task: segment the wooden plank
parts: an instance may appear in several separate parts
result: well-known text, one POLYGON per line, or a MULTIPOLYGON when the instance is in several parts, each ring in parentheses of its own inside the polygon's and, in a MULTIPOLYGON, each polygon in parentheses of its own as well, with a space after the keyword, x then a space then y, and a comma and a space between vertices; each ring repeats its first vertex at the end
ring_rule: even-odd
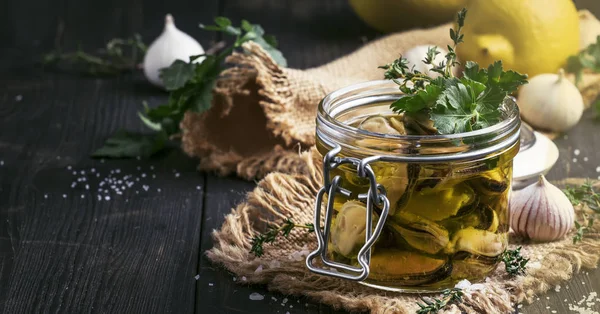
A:
MULTIPOLYGON (((306 298, 289 296, 274 292, 269 292, 264 286, 243 284, 243 278, 238 278, 224 269, 211 263, 202 253, 198 272, 199 276, 197 287, 196 313, 284 313, 288 312, 293 313, 337 313, 327 306, 312 302, 306 298), (253 293, 258 293, 264 296, 264 300, 254 301, 248 297, 253 293)), ((214 246, 211 236, 212 230, 220 228, 226 215, 240 202, 244 200, 247 193, 254 188, 255 184, 233 177, 219 177, 208 174, 207 179, 200 252, 204 252, 214 246)))
POLYGON ((144 130, 136 114, 144 99, 155 105, 165 101, 166 93, 149 87, 141 75, 126 75, 113 79, 84 78, 73 75, 44 73, 33 65, 33 55, 51 49, 58 21, 64 20, 64 47, 73 47, 81 40, 86 48, 99 47, 108 39, 142 30, 145 40, 159 35, 167 7, 176 16, 178 25, 201 37, 205 46, 217 37, 197 29, 197 21, 216 15, 218 3, 188 3, 184 1, 173 3, 142 3, 138 1, 39 1, 33 10, 25 9, 25 3, 17 1, 2 2, 11 11, 2 15, 14 33, 0 32, 0 36, 12 45, 0 50, 2 71, 0 75, 0 313, 58 312, 95 312, 128 313, 134 312, 193 313, 202 209, 204 175, 196 172, 196 163, 177 150, 150 160, 101 161, 88 159, 88 155, 117 129, 144 130), (133 186, 121 195, 109 194, 110 199, 97 200, 99 180, 118 168, 121 175, 132 174, 133 186), (96 178, 91 172, 92 168, 101 175, 96 178), (86 176, 86 183, 76 181, 86 176))

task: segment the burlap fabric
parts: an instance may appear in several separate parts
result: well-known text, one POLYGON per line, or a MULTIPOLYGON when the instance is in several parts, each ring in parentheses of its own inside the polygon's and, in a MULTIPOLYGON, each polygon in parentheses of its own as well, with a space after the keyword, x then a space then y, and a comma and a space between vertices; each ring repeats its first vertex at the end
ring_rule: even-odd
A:
MULTIPOLYGON (((322 181, 320 155, 313 149, 297 156, 304 164, 301 172, 268 174, 248 196, 246 201, 238 206, 227 216, 221 229, 213 232, 215 247, 207 252, 208 257, 215 263, 223 266, 239 278, 246 277, 246 283, 266 284, 269 289, 286 294, 307 296, 319 302, 352 311, 369 311, 373 313, 415 313, 419 296, 386 292, 364 286, 357 283, 309 273, 302 258, 316 247, 316 237, 301 230, 294 230, 290 235, 264 247, 265 253, 260 259, 249 253, 252 238, 255 233, 264 231, 266 220, 281 222, 287 217, 298 223, 312 222, 314 200, 322 181)), ((529 302, 536 296, 563 283, 582 268, 595 268, 600 258, 600 233, 588 233, 582 242, 574 245, 569 234, 563 241, 544 244, 521 243, 518 238, 512 237, 510 246, 523 245, 522 254, 530 259, 527 275, 510 278, 502 267, 498 267, 476 290, 466 290, 464 302, 444 309, 443 313, 512 313, 516 303, 529 302)), ((568 182, 572 184, 582 183, 582 179, 572 179, 568 182)), ((597 221, 595 228, 599 230, 600 225, 597 221)))
MULTIPOLYGON (((383 78, 383 70, 376 68, 392 61, 404 51, 418 45, 436 45, 444 48, 449 42, 448 30, 451 25, 447 24, 435 28, 411 31, 390 35, 370 43, 355 52, 320 67, 304 70, 281 68, 257 44, 249 43, 244 45, 245 53, 235 53, 226 61, 233 66, 225 72, 215 88, 213 106, 208 112, 200 114, 188 112, 181 125, 183 150, 189 155, 200 158, 199 169, 219 172, 223 175, 234 173, 246 179, 262 178, 266 173, 302 166, 297 159, 299 149, 306 149, 315 143, 315 117, 318 103, 326 94, 341 87, 364 81, 383 78)), ((585 101, 588 105, 596 98, 599 89, 600 75, 585 75, 581 89, 585 101)), ((581 11, 581 19, 596 19, 588 11, 581 11)))

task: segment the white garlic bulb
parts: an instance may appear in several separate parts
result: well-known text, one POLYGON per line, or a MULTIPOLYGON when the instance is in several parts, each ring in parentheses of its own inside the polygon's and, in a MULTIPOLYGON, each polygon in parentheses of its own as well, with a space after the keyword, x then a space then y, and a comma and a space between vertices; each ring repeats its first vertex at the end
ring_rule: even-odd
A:
POLYGON ((546 130, 561 132, 566 130, 577 124, 581 117, 584 109, 584 104, 581 94, 575 85, 565 78, 562 68, 558 74, 544 74, 538 75, 530 79, 528 84, 523 86, 519 91, 518 100, 518 104, 522 117, 530 124, 535 127, 546 130))
MULTIPOLYGON (((176 28, 173 18, 169 13, 165 18, 165 25, 162 33, 149 47, 144 58, 143 67, 144 65, 144 73, 148 81, 157 86, 163 87, 164 85, 160 77, 160 70, 170 66, 176 60, 182 60, 188 62, 190 56, 204 54, 204 50, 200 44, 192 37, 176 28)), ((194 62, 200 62, 205 58, 198 58, 194 62)))
POLYGON ((580 30, 580 49, 584 49, 591 44, 596 43, 598 35, 600 37, 600 22, 592 13, 587 10, 579 10, 580 30))
MULTIPOLYGON (((429 76, 433 78, 438 77, 440 74, 436 72, 429 71, 432 66, 424 63, 423 62, 427 54, 428 50, 430 46, 425 45, 421 45, 413 48, 403 53, 403 57, 407 59, 409 69, 415 66, 414 69, 429 76)), ((447 51, 443 49, 438 47, 437 49, 439 53, 436 56, 433 63, 436 65, 445 60, 445 55, 447 51)))
POLYGON ((510 224, 515 233, 529 239, 537 241, 553 241, 561 238, 567 234, 573 226, 574 222, 574 209, 571 203, 565 194, 558 188, 547 181, 543 175, 540 175, 539 180, 535 183, 521 190, 513 192, 510 201, 511 215, 510 224))

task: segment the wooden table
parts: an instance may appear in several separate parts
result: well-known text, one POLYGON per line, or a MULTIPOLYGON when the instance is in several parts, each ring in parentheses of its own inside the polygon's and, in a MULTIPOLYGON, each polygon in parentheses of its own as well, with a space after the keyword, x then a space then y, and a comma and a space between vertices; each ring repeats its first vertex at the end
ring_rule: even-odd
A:
MULTIPOLYGON (((284 1, 280 0, 162 1, 116 0, 38 0, 34 2, 5 0, 0 3, 0 186, 0 313, 82 313, 87 312, 122 313, 332 313, 337 311, 303 298, 289 297, 266 291, 264 287, 239 285, 228 272, 208 262, 203 253, 212 246, 210 233, 255 184, 233 177, 222 177, 195 171, 196 163, 175 149, 149 160, 93 160, 88 157, 111 134, 119 128, 140 131, 144 129, 136 115, 144 99, 154 106, 166 101, 167 94, 149 86, 139 73, 107 79, 44 71, 36 61, 58 41, 65 49, 74 49, 78 43, 89 50, 100 47, 111 38, 128 36, 139 31, 148 42, 160 33, 164 14, 172 12, 179 27, 198 39, 206 47, 222 39, 219 34, 202 31, 196 26, 200 22, 210 22, 214 16, 223 15, 238 21, 243 18, 263 25, 267 32, 277 36, 281 49, 292 67, 303 68, 319 65, 350 52, 380 35, 355 18, 345 0, 284 1), (140 181, 121 195, 97 198, 98 183, 113 171, 113 176, 130 174, 140 181), (253 291, 265 295, 264 301, 252 301, 248 297, 253 291)), ((598 126, 588 111, 578 126, 557 140, 562 157, 548 177, 555 179, 570 176, 597 176, 596 167, 600 165, 598 126), (582 153, 575 157, 574 149, 582 153)), ((523 308, 526 313, 568 313, 568 305, 600 287, 600 270, 580 273, 558 293, 552 292, 534 304, 523 308)), ((598 13, 600 6, 590 0, 577 3, 590 6, 598 13)))

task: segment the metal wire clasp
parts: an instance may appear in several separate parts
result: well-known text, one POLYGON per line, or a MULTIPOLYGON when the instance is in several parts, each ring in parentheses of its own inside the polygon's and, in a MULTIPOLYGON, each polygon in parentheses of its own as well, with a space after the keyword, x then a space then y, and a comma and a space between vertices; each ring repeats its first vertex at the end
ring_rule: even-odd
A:
POLYGON ((390 204, 385 192, 385 188, 377 183, 375 174, 369 165, 370 159, 360 159, 348 157, 343 158, 336 156, 341 150, 341 146, 337 145, 324 156, 323 169, 324 184, 317 194, 315 205, 314 225, 319 247, 307 256, 306 265, 311 271, 319 274, 357 281, 363 281, 368 277, 370 270, 371 247, 380 235, 388 215, 390 204), (352 192, 340 186, 341 177, 339 175, 330 180, 330 171, 344 164, 351 164, 356 167, 358 176, 368 178, 370 185, 368 192, 357 196, 359 200, 366 202, 366 230, 365 243, 359 251, 357 258, 360 267, 335 262, 327 258, 328 246, 335 194, 340 193, 347 197, 352 197, 352 192), (328 194, 325 215, 324 226, 321 228, 321 206, 325 192, 328 194), (373 228, 373 213, 374 207, 381 209, 381 213, 374 229, 373 228), (319 255, 322 263, 330 269, 314 266, 314 259, 319 255))

